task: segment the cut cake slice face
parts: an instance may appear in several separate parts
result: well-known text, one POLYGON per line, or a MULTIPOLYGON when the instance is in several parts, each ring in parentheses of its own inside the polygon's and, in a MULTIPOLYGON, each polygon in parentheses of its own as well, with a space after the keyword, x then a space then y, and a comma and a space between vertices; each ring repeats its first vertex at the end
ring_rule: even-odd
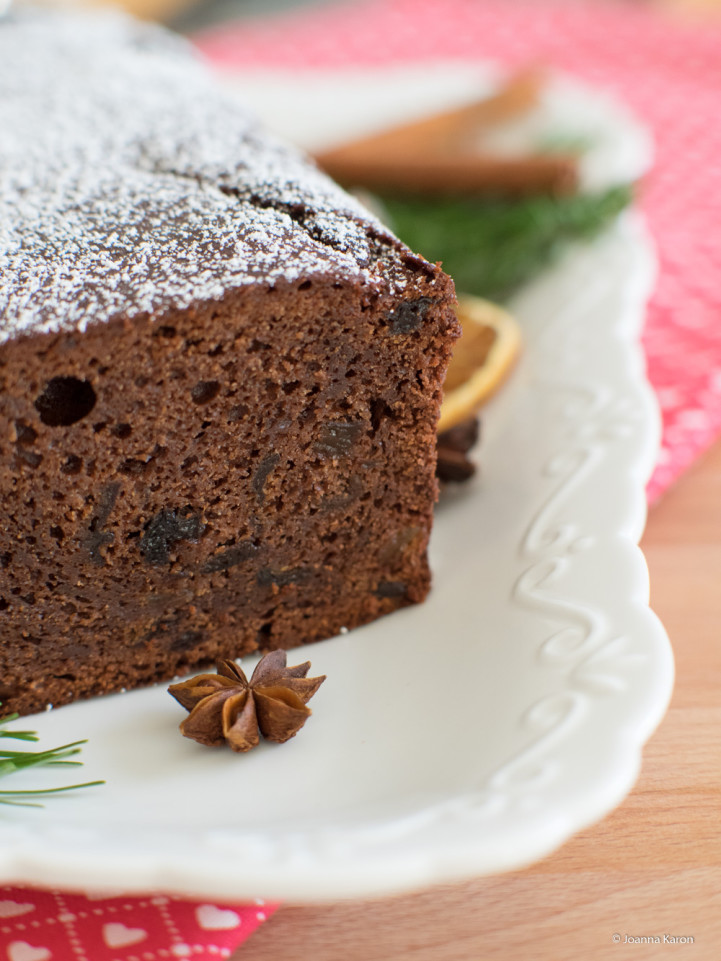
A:
POLYGON ((0 698, 7 710, 29 711, 176 675, 208 661, 320 640, 424 598, 430 585, 426 551, 435 497, 435 439, 443 376, 457 331, 452 282, 436 267, 415 256, 294 149, 260 130, 178 41, 157 30, 118 17, 23 13, 14 14, 0 32, 0 128, 13 132, 0 143, 0 428, 0 486, 6 515, 0 531, 0 698))

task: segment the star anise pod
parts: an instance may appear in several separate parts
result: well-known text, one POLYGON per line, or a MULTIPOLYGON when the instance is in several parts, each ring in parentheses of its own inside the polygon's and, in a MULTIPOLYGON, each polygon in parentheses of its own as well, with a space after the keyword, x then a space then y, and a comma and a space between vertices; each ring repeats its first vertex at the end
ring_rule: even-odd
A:
POLYGON ((312 713, 305 704, 317 691, 326 676, 307 678, 310 662, 286 668, 286 651, 278 650, 266 655, 259 661, 249 681, 241 668, 233 660, 221 660, 217 666, 217 674, 202 674, 183 682, 171 685, 167 690, 191 713, 180 725, 181 733, 205 745, 219 745, 227 742, 234 751, 245 752, 258 745, 261 735, 270 741, 283 742, 294 736, 312 713))
POLYGON ((476 473, 476 467, 467 455, 473 446, 477 443, 479 435, 479 422, 477 417, 472 417, 438 435, 437 442, 437 460, 436 475, 440 481, 460 483, 469 479, 476 473))

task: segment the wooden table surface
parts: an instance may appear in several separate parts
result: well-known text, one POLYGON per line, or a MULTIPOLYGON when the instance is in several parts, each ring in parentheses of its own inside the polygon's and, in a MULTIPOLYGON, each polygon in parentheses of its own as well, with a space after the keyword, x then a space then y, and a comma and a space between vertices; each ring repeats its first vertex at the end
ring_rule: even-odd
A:
POLYGON ((651 510, 643 543, 651 575, 651 603, 665 625, 675 650, 677 673, 676 688, 668 714, 646 748, 641 778, 626 801, 598 825, 577 835, 552 856, 524 870, 394 898, 316 906, 284 905, 234 956, 235 961, 523 961, 574 961, 683 959, 721 961, 721 499, 721 442, 651 510), (660 937, 663 943, 624 941, 625 937, 660 937), (694 942, 663 942, 664 935, 694 938, 694 942))

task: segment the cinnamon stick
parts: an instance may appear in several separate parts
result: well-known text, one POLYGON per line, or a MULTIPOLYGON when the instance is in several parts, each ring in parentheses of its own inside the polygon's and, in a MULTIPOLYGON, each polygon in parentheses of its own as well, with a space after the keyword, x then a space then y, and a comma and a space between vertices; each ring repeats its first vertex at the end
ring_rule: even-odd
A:
POLYGON ((344 185, 434 194, 490 192, 517 195, 536 193, 566 194, 575 191, 578 182, 577 160, 573 155, 533 154, 513 157, 478 151, 478 132, 523 114, 537 105, 542 85, 542 74, 537 70, 526 70, 514 76, 494 95, 465 106, 371 135, 317 154, 315 159, 327 173, 344 185))
POLYGON ((526 114, 538 105, 543 83, 543 75, 540 70, 528 68, 510 77, 495 93, 463 106, 375 133, 317 154, 316 159, 325 170, 328 163, 340 163, 346 156, 354 159, 362 156, 368 158, 380 155, 400 154, 410 156, 420 150, 426 153, 444 154, 470 148, 473 139, 485 129, 526 114))
POLYGON ((432 155, 356 157, 349 154, 322 164, 327 173, 342 184, 349 187, 361 185, 370 189, 433 194, 448 194, 490 192, 504 194, 523 195, 542 192, 557 195, 571 194, 577 187, 578 178, 576 158, 571 156, 538 154, 509 158, 486 154, 459 154, 451 156, 436 156, 432 155))

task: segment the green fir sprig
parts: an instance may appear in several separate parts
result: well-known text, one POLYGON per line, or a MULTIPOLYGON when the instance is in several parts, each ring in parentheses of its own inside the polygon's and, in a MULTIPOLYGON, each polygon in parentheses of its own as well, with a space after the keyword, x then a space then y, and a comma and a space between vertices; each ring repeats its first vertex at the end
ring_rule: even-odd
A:
POLYGON ((597 193, 579 194, 560 197, 541 195, 518 198, 451 196, 382 195, 379 199, 389 225, 407 245, 431 261, 442 261, 444 270, 454 278, 457 290, 499 302, 505 301, 542 269, 554 261, 570 241, 591 239, 610 223, 633 200, 633 188, 627 184, 597 193))
MULTIPOLYGON (((32 767, 45 766, 54 766, 73 767, 82 766, 82 762, 68 759, 79 754, 85 739, 42 751, 15 751, 0 749, 0 777, 5 777, 32 767)), ((63 786, 33 790, 0 790, 0 804, 19 806, 42 807, 43 805, 31 799, 103 784, 101 780, 63 786)), ((5 725, 18 719, 19 715, 15 713, 0 717, 0 738, 10 738, 18 741, 35 742, 39 740, 36 732, 24 730, 7 730, 5 725)))

